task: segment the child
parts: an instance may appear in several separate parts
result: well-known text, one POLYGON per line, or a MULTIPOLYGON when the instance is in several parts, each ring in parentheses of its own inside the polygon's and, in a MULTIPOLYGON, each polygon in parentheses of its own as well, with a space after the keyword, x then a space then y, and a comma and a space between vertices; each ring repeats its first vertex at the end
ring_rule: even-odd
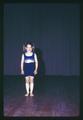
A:
POLYGON ((34 84, 34 75, 38 74, 37 73, 38 67, 38 62, 36 53, 34 53, 33 48, 34 50, 34 45, 33 47, 32 43, 26 43, 24 49, 25 47, 25 51, 22 55, 21 62, 21 74, 24 74, 25 78, 25 84, 27 93, 24 95, 27 96, 29 95, 29 87, 30 89, 30 96, 34 96, 33 92, 34 84))

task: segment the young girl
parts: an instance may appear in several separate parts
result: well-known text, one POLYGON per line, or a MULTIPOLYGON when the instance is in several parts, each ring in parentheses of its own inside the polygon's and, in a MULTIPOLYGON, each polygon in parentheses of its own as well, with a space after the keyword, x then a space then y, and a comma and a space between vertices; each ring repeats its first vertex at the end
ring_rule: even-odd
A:
POLYGON ((26 43, 25 46, 25 51, 22 55, 21 62, 21 74, 24 74, 25 78, 25 82, 26 90, 27 93, 24 95, 27 96, 30 94, 30 96, 34 96, 33 92, 34 86, 34 75, 38 74, 37 73, 38 67, 38 62, 36 52, 35 54, 33 50, 34 48, 32 44, 32 43, 26 43))

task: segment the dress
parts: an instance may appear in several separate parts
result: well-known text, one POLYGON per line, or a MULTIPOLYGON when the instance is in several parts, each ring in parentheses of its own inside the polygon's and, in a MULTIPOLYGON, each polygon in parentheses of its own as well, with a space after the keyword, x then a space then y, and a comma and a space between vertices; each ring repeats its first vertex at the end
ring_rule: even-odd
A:
MULTIPOLYGON (((35 62, 25 63, 24 61, 24 74, 25 78, 27 76, 34 76, 35 64, 35 62)), ((34 54, 33 52, 32 56, 26 56, 24 52, 24 59, 27 60, 33 60, 34 62, 34 54)))

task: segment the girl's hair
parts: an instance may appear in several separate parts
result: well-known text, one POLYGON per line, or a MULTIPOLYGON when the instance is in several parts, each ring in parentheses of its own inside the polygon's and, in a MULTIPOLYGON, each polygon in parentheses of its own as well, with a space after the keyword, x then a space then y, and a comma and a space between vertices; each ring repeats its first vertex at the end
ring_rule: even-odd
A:
POLYGON ((23 44, 23 52, 27 51, 26 50, 26 47, 29 43, 32 47, 32 50, 33 52, 35 48, 34 43, 30 42, 25 42, 27 43, 23 44))

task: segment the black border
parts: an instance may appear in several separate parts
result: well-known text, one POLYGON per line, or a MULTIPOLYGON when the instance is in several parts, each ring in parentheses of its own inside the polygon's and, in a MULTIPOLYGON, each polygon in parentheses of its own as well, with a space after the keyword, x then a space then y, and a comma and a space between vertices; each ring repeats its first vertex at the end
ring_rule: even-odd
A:
POLYGON ((3 110, 3 5, 1 1, 0 3, 0 115, 2 118, 3 110))

